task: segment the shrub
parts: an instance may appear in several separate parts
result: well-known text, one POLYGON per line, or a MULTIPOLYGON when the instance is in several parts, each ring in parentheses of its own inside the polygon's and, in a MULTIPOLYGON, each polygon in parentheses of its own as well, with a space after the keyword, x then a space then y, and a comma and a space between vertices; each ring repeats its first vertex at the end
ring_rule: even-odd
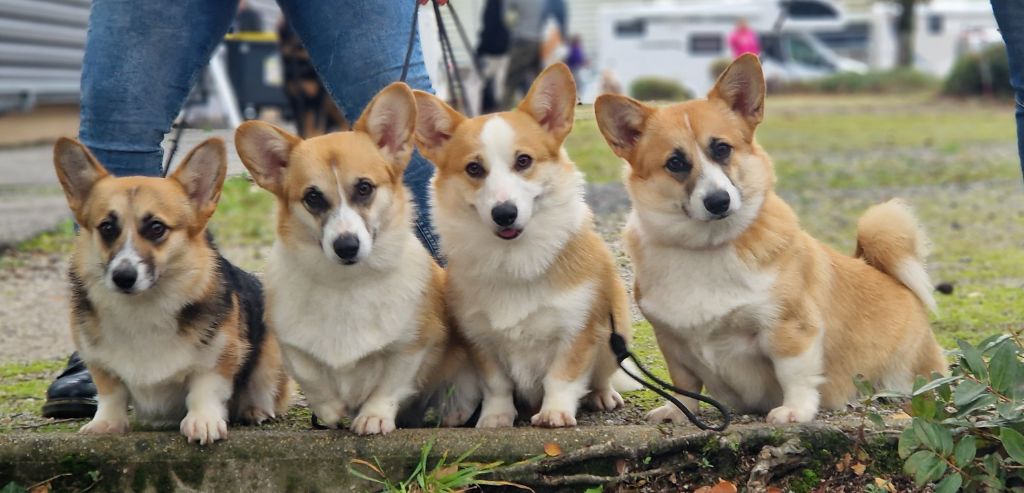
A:
POLYGON ((942 91, 945 95, 964 97, 972 96, 991 95, 1002 97, 1013 97, 1013 92, 1009 82, 1010 77, 1008 63, 1008 59, 1005 49, 1002 45, 995 45, 979 53, 972 53, 959 57, 945 82, 942 91))
POLYGON ((910 425, 901 435, 898 447, 899 456, 905 460, 904 469, 920 486, 936 481, 934 491, 941 493, 960 491, 1000 491, 1024 485, 1024 394, 1021 332, 1015 332, 1008 335, 994 336, 976 346, 958 340, 957 364, 953 366, 950 376, 938 377, 927 383, 921 377, 915 385, 911 405, 913 418, 910 425))
POLYGON ((903 93, 933 90, 937 87, 939 81, 928 75, 911 69, 899 68, 894 70, 884 71, 876 71, 864 73, 844 72, 831 75, 815 80, 784 83, 779 87, 780 92, 797 93, 857 94, 862 93, 903 93))
POLYGON ((657 100, 680 101, 690 99, 693 97, 692 93, 680 84, 672 80, 654 77, 643 77, 635 80, 630 87, 630 93, 633 98, 640 100, 657 100))
POLYGON ((717 80, 720 75, 725 71, 732 62, 733 61, 727 58, 717 59, 718 60, 713 61, 709 67, 709 72, 712 79, 717 80))

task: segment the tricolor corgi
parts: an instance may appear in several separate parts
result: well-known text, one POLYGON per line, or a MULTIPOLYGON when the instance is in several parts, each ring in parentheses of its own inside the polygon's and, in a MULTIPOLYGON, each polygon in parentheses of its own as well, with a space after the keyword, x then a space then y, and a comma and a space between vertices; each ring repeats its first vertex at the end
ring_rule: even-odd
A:
MULTIPOLYGON (((793 211, 773 191, 775 180, 772 162, 753 137, 763 117, 765 82, 757 57, 744 54, 722 74, 707 98, 663 107, 649 107, 627 97, 606 95, 596 100, 595 109, 600 130, 613 151, 628 162, 626 184, 634 207, 626 228, 626 245, 636 270, 635 297, 644 315, 652 324, 675 386, 694 392, 703 388, 743 412, 767 413, 769 423, 810 421, 820 408, 841 409, 855 394, 854 376, 861 374, 880 388, 909 391, 915 376, 946 371, 946 362, 929 326, 928 311, 935 306, 924 262, 927 239, 906 205, 895 200, 870 208, 860 220, 856 255, 842 255, 803 232, 793 211)), ((650 412, 650 421, 683 421, 683 413, 669 404, 650 412)))
POLYGON ((333 133, 304 140, 264 122, 247 122, 237 129, 235 142, 240 157, 258 185, 276 195, 278 204, 277 237, 266 271, 268 324, 278 335, 288 369, 301 386, 319 423, 336 428, 342 418, 355 416, 350 429, 359 434, 384 434, 395 430, 398 413, 420 396, 441 391, 449 401, 442 411, 445 425, 459 425, 469 419, 480 400, 474 373, 452 330, 443 296, 445 274, 413 234, 411 193, 403 186, 403 172, 412 154, 416 107, 412 92, 405 84, 395 83, 382 90, 371 102, 350 132, 333 133))
POLYGON ((433 184, 434 217, 448 263, 447 301, 469 342, 483 383, 484 399, 477 427, 511 427, 517 414, 514 396, 531 412, 533 425, 550 427, 575 426, 578 404, 585 396, 598 409, 614 409, 624 403, 610 382, 617 366, 609 347, 610 319, 614 316, 618 331, 628 338, 630 327, 628 298, 611 253, 593 227, 591 213, 583 198, 584 179, 561 146, 572 128, 577 90, 568 68, 559 63, 542 72, 521 104, 512 111, 473 118, 465 117, 434 96, 420 91, 415 93, 419 114, 415 137, 419 148, 438 168, 433 184))
POLYGON ((93 419, 80 430, 91 433, 121 433, 129 429, 128 404, 132 404, 139 420, 158 423, 176 422, 188 440, 206 444, 226 437, 228 420, 258 423, 285 411, 291 397, 290 382, 283 368, 277 341, 264 327, 262 290, 258 280, 222 258, 204 230, 216 207, 227 168, 224 143, 218 139, 207 140, 190 153, 170 178, 113 178, 81 143, 63 138, 55 145, 54 158, 57 175, 81 231, 75 240, 69 276, 72 290, 71 335, 95 382, 98 394, 98 409, 93 419))

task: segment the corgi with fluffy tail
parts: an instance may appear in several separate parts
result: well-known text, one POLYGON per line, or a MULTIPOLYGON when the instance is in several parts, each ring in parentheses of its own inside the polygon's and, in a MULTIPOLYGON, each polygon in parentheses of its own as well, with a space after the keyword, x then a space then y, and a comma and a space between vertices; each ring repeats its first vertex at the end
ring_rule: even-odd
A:
MULTIPOLYGON (((793 210, 774 193, 775 176, 771 160, 753 138, 764 113, 765 83, 758 57, 744 54, 724 72, 705 99, 654 108, 623 96, 603 95, 595 103, 598 126, 611 149, 628 163, 626 182, 633 208, 624 238, 636 271, 634 295, 643 313, 652 324, 675 386, 692 391, 706 390, 742 412, 766 413, 770 423, 811 421, 820 408, 841 409, 855 394, 854 376, 861 374, 880 388, 909 391, 916 376, 946 371, 946 362, 929 325, 928 310, 935 306, 924 264, 927 240, 907 206, 896 199, 869 209, 860 220, 856 255, 842 255, 803 231, 793 210)), ((649 413, 651 422, 686 420, 677 408, 667 404, 649 413)))

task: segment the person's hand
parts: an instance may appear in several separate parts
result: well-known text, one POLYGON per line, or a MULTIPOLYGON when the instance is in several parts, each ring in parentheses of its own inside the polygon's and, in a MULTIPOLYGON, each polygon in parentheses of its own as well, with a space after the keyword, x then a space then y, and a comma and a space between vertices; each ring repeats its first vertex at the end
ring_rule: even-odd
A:
MULTIPOLYGON (((418 4, 420 5, 424 5, 428 4, 431 0, 417 0, 418 4)), ((448 0, 437 0, 437 1, 440 6, 445 6, 448 2, 448 0)))

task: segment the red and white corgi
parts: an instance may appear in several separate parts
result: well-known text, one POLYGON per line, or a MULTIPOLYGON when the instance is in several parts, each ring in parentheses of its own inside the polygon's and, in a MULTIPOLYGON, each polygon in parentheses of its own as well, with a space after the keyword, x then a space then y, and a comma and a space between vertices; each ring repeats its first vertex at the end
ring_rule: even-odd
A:
POLYGON ((480 399, 474 373, 452 330, 443 296, 445 274, 412 233, 412 196, 403 183, 403 172, 412 154, 416 107, 410 88, 398 82, 382 90, 370 103, 351 131, 334 133, 303 140, 269 124, 252 120, 238 128, 235 140, 238 153, 258 185, 273 193, 278 199, 277 237, 266 271, 268 323, 280 339, 287 367, 303 390, 320 423, 335 428, 343 417, 355 416, 350 429, 359 434, 384 434, 396 429, 396 415, 419 394, 443 391, 450 402, 443 411, 445 424, 458 425, 469 419, 480 399))
MULTIPOLYGON (((909 391, 915 376, 946 371, 946 362, 930 328, 927 311, 935 306, 924 262, 927 240, 907 206, 895 200, 870 208, 860 220, 856 255, 842 255, 801 230, 795 213, 773 191, 775 180, 772 162, 753 137, 764 111, 765 82, 757 57, 744 54, 723 73, 707 98, 663 107, 649 107, 627 97, 604 95, 594 105, 600 130, 614 152, 629 163, 626 184, 634 207, 626 229, 626 244, 636 270, 635 297, 643 313, 652 324, 675 386, 693 391, 703 388, 743 412, 767 413, 769 423, 810 421, 821 408, 840 409, 856 394, 853 378, 860 373, 881 388, 909 391)), ((685 416, 670 404, 650 412, 650 421, 683 421, 685 416)))
POLYGON ((180 431, 190 440, 206 444, 226 437, 229 419, 257 423, 283 413, 291 398, 290 382, 283 368, 277 341, 264 327, 262 290, 258 279, 225 261, 204 231, 216 207, 227 168, 224 144, 220 139, 207 140, 192 151, 170 178, 133 177, 113 178, 80 142, 61 138, 54 148, 56 173, 80 228, 75 244, 69 275, 72 291, 72 338, 99 391, 97 413, 81 430, 90 433, 126 432, 129 427, 128 405, 131 401, 138 418, 151 423, 180 422, 180 431))
POLYGON ((470 343, 484 384, 484 400, 478 427, 511 427, 517 414, 514 395, 531 410, 533 425, 552 427, 574 426, 579 402, 585 396, 599 410, 620 407, 624 401, 610 382, 617 366, 609 347, 610 317, 614 315, 618 331, 628 338, 630 327, 628 299, 611 254, 592 224, 592 215, 583 198, 584 179, 561 146, 572 128, 576 97, 575 85, 569 70, 560 63, 542 72, 521 104, 512 111, 468 119, 431 94, 415 92, 419 113, 416 134, 418 148, 438 167, 433 186, 434 217, 448 265, 447 299, 456 319, 470 343))

